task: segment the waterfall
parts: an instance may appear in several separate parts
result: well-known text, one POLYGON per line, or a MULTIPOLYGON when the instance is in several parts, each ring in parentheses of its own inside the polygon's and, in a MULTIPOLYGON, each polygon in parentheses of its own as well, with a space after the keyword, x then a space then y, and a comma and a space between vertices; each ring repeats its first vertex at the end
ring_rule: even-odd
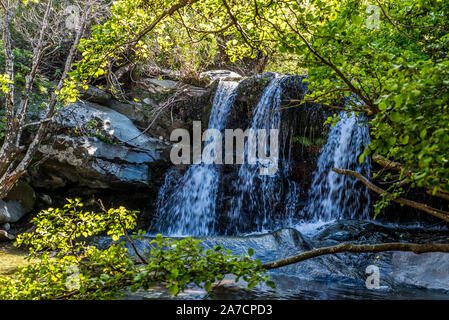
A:
MULTIPOLYGON (((289 169, 287 159, 282 151, 281 158, 277 160, 279 168, 277 173, 273 175, 259 175, 259 169, 264 163, 250 164, 246 163, 242 164, 238 172, 238 176, 233 185, 236 194, 232 197, 228 215, 229 221, 226 233, 231 234, 238 234, 244 232, 264 231, 288 225, 290 216, 294 214, 294 207, 299 195, 299 188, 295 182, 285 179, 289 169)), ((276 76, 265 89, 258 103, 253 112, 250 128, 255 129, 266 129, 267 133, 271 129, 281 129, 281 113, 279 109, 281 103, 282 85, 290 77, 280 77, 276 76)), ((245 153, 249 152, 246 147, 245 153)))
MULTIPOLYGON (((156 227, 158 232, 169 235, 209 235, 214 234, 214 228, 217 194, 219 179, 217 169, 215 164, 206 164, 212 155, 206 153, 203 157, 202 163, 191 165, 183 176, 179 178, 175 177, 176 172, 173 170, 167 174, 165 182, 158 195, 156 215, 158 219, 156 227)), ((222 131, 225 125, 227 116, 234 101, 235 96, 238 83, 229 81, 220 81, 217 90, 214 100, 209 120, 209 129, 216 129, 222 131)), ((209 141, 204 144, 213 143, 214 142, 209 141)))
POLYGON ((363 219, 369 217, 369 206, 370 196, 367 188, 357 178, 345 175, 341 175, 332 171, 332 168, 347 169, 359 172, 369 178, 370 170, 370 163, 368 158, 360 165, 358 159, 363 150, 368 144, 370 140, 368 123, 364 117, 358 117, 352 113, 348 113, 343 111, 339 115, 340 120, 336 125, 331 127, 329 133, 327 142, 318 160, 317 166, 317 170, 314 174, 311 188, 309 189, 308 202, 303 212, 309 222, 326 221, 343 218, 359 218, 363 219))
MULTIPOLYGON (((317 169, 313 175, 312 184, 308 192, 306 206, 299 213, 297 208, 303 200, 300 185, 291 178, 290 162, 302 159, 291 159, 291 140, 294 132, 283 125, 280 108, 284 90, 293 84, 289 80, 298 81, 297 77, 275 75, 263 92, 261 98, 252 112, 248 127, 256 132, 264 128, 268 134, 266 140, 270 141, 270 129, 279 129, 280 148, 278 156, 274 160, 278 166, 277 173, 270 175, 260 175, 260 169, 267 166, 266 162, 257 159, 255 164, 248 163, 248 141, 245 142, 245 162, 225 170, 219 170, 215 164, 207 164, 213 155, 203 154, 202 163, 190 165, 183 175, 176 168, 169 171, 158 195, 156 215, 157 219, 154 229, 163 234, 173 236, 192 235, 239 234, 253 232, 262 232, 295 225, 298 220, 314 223, 344 218, 368 218, 370 196, 367 188, 354 177, 336 174, 331 168, 336 168, 353 170, 369 177, 370 165, 368 158, 361 165, 357 159, 369 141, 369 130, 367 120, 363 117, 345 112, 339 113, 340 121, 330 128, 327 141, 317 162, 317 169)), ((234 103, 238 82, 220 81, 214 100, 209 120, 209 129, 217 129, 222 133, 234 103)), ((267 144, 265 152, 267 156, 271 147, 267 144)), ((207 147, 211 141, 206 141, 203 147, 207 147)), ((302 86, 302 92, 306 92, 306 88, 302 86)))

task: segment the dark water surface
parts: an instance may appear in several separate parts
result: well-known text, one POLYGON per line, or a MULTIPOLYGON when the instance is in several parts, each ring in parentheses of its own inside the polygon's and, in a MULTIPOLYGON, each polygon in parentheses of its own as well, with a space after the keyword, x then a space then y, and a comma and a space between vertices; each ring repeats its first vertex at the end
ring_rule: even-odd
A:
MULTIPOLYGON (((213 299, 302 299, 315 300, 338 299, 417 299, 421 300, 432 299, 449 299, 449 284, 446 280, 449 274, 449 255, 437 253, 417 255, 410 253, 400 253, 387 252, 379 254, 340 254, 318 257, 268 272, 277 286, 275 290, 263 285, 259 285, 251 291, 247 290, 244 282, 235 283, 231 277, 227 277, 220 285, 215 287, 213 299), (368 276, 365 272, 368 265, 376 265, 380 271, 380 289, 367 289, 365 281, 368 276), (415 262, 416 258, 423 259, 415 262)), ((219 236, 201 237, 204 247, 209 248, 217 245, 221 245, 237 254, 245 254, 250 247, 254 249, 255 257, 265 262, 277 260, 319 247, 334 245, 342 242, 363 243, 374 243, 400 241, 417 243, 422 242, 443 242, 448 240, 449 232, 445 230, 420 227, 388 226, 367 222, 348 220, 342 220, 323 224, 318 223, 298 226, 269 233, 255 234, 237 237, 219 236)), ((26 265, 25 253, 13 247, 11 243, 1 243, 0 248, 0 276, 14 272, 18 266, 26 265)), ((173 299, 162 284, 145 291, 127 294, 124 299, 173 299)), ((192 286, 177 299, 202 299, 206 295, 203 290, 192 286)), ((145 251, 147 241, 137 242, 138 250, 145 251)), ((107 245, 109 241, 103 238, 98 240, 98 245, 107 245)))

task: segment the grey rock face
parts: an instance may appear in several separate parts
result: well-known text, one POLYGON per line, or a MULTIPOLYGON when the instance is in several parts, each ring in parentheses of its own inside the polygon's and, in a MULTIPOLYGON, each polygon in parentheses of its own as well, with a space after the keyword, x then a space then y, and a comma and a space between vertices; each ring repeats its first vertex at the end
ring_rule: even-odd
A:
POLYGON ((46 174, 41 172, 33 174, 33 184, 40 187, 51 188, 63 187, 68 183, 73 183, 94 188, 109 188, 113 185, 122 183, 143 186, 147 185, 151 177, 149 168, 168 161, 168 151, 169 145, 160 140, 144 135, 127 116, 109 108, 89 102, 78 102, 60 110, 55 120, 55 124, 59 133, 53 140, 40 146, 39 151, 47 160, 45 164, 51 167, 46 174))
POLYGON ((128 117, 116 111, 98 104, 83 102, 78 102, 62 109, 59 113, 56 122, 63 127, 67 127, 76 128, 83 125, 89 131, 87 135, 95 135, 99 132, 95 129, 99 129, 111 139, 115 139, 119 143, 127 145, 131 147, 139 148, 148 153, 156 160, 161 158, 161 152, 167 147, 157 139, 145 136, 133 123, 128 117), (94 128, 89 129, 89 125, 94 128))
POLYGON ((0 201, 0 225, 3 224, 1 228, 7 231, 11 228, 9 223, 14 223, 19 221, 20 219, 33 210, 36 200, 36 195, 33 188, 26 182, 20 179, 16 184, 5 199, 0 201))
POLYGON ((0 223, 8 223, 12 222, 13 223, 19 221, 26 213, 25 211, 19 202, 15 201, 10 201, 6 202, 2 200, 0 200, 0 223))
POLYGON ((202 78, 208 78, 212 81, 219 80, 233 80, 240 79, 243 77, 242 76, 232 71, 226 70, 214 70, 210 71, 202 72, 200 76, 202 78))
POLYGON ((404 283, 430 289, 440 289, 449 290, 449 254, 445 253, 429 253, 417 254, 410 252, 394 252, 391 260, 392 268, 391 274, 394 280, 404 283))
POLYGON ((109 108, 122 114, 134 122, 143 123, 146 119, 143 112, 142 111, 140 106, 134 104, 130 104, 124 103, 114 100, 107 104, 109 108))

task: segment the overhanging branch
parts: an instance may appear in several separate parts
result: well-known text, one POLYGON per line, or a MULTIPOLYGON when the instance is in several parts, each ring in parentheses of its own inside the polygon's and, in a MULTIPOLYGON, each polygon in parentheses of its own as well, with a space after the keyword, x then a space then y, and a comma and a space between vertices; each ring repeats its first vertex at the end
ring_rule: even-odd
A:
POLYGON ((412 207, 426 212, 436 217, 449 222, 449 212, 444 211, 431 207, 427 205, 406 199, 402 198, 395 198, 394 196, 383 189, 375 185, 361 174, 357 172, 349 170, 344 170, 336 168, 331 169, 337 173, 342 174, 349 175, 357 178, 369 188, 379 194, 384 194, 392 201, 412 207))
MULTIPOLYGON (((390 169, 402 172, 407 178, 411 178, 413 173, 409 170, 404 170, 402 164, 397 162, 392 161, 378 155, 373 155, 372 158, 375 162, 382 166, 386 169, 390 169)), ((431 190, 427 190, 426 193, 430 195, 434 196, 447 200, 449 200, 449 193, 442 191, 438 191, 434 192, 431 190)))
POLYGON ((272 262, 263 264, 263 267, 268 270, 285 266, 323 255, 333 254, 346 252, 351 253, 374 253, 390 251, 401 251, 412 252, 418 254, 432 252, 438 252, 449 253, 449 244, 437 244, 433 243, 425 244, 397 243, 371 244, 359 244, 344 243, 334 246, 320 248, 301 253, 301 254, 272 262))

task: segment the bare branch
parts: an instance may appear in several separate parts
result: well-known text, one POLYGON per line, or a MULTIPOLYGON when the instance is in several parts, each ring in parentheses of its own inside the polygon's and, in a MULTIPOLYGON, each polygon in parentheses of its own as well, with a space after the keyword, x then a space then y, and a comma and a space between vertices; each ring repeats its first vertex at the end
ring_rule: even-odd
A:
POLYGON ((153 30, 159 23, 162 20, 166 17, 171 15, 180 9, 188 5, 191 5, 200 0, 181 0, 180 2, 168 9, 167 9, 154 20, 153 22, 137 35, 137 37, 132 40, 132 43, 136 43, 140 40, 147 34, 153 30))
POLYGON ((16 139, 15 143, 18 148, 23 130, 23 125, 25 121, 29 102, 29 96, 33 86, 37 71, 46 48, 44 38, 46 32, 48 27, 49 21, 50 12, 52 7, 52 2, 48 1, 45 12, 40 33, 38 43, 33 53, 32 65, 31 69, 29 73, 25 78, 25 86, 21 94, 20 104, 18 108, 15 116, 18 120, 16 139))
POLYGON ((40 125, 43 123, 48 122, 52 120, 52 118, 46 118, 48 119, 39 120, 41 121, 32 122, 25 124, 22 126, 22 129, 33 126, 40 125))
MULTIPOLYGON (((11 162, 17 151, 15 147, 14 142, 16 135, 17 121, 14 117, 14 84, 11 83, 7 85, 8 87, 8 91, 5 95, 5 102, 4 104, 6 128, 5 133, 5 138, 1 148, 0 149, 0 175, 2 175, 11 162)), ((14 69, 14 56, 12 52, 12 42, 10 28, 14 7, 6 7, 2 27, 2 33, 3 47, 5 59, 5 73, 8 75, 9 79, 13 81, 15 76, 14 69)))
POLYGON ((342 174, 349 175, 357 178, 363 183, 370 189, 379 194, 384 194, 392 201, 412 207, 426 212, 436 217, 449 222, 449 212, 444 211, 431 207, 427 205, 406 199, 402 198, 396 198, 391 194, 381 188, 380 188, 375 185, 361 174, 357 172, 349 170, 344 170, 336 168, 331 169, 337 173, 342 174))
POLYGON ((440 252, 449 253, 449 244, 437 244, 433 243, 425 244, 399 243, 368 244, 362 244, 360 245, 348 243, 343 243, 338 245, 329 247, 320 248, 305 252, 295 256, 280 260, 263 264, 264 269, 273 269, 289 265, 319 256, 340 253, 346 252, 351 253, 374 253, 390 251, 401 251, 412 252, 418 254, 430 252, 440 252))
MULTIPOLYGON (((412 174, 411 170, 404 170, 404 169, 401 163, 392 161, 384 158, 378 155, 373 155, 372 158, 374 161, 382 166, 386 169, 392 169, 398 171, 403 171, 404 175, 408 178, 412 178, 412 174)), ((449 200, 449 193, 442 191, 436 191, 435 193, 431 190, 427 190, 426 193, 430 195, 434 196, 447 200, 449 200)), ((408 181, 410 180, 408 179, 403 179, 408 181)))
MULTIPOLYGON (((140 260, 143 264, 147 265, 148 263, 144 258, 139 252, 136 247, 134 243, 129 236, 128 232, 119 215, 118 218, 121 227, 128 242, 132 247, 134 251, 140 260)), ((99 202, 100 207, 105 214, 108 214, 108 212, 105 207, 101 199, 98 199, 98 204, 99 202)))

